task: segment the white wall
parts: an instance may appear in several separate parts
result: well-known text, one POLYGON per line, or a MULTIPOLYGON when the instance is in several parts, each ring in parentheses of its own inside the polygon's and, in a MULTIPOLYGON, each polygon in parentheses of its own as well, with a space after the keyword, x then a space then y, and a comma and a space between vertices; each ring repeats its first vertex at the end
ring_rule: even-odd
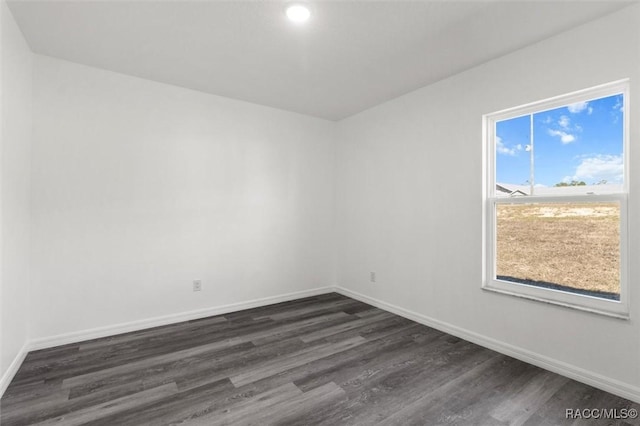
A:
POLYGON ((640 244, 640 230, 636 218, 640 217, 640 107, 640 6, 632 7, 406 95, 349 118, 339 124, 337 219, 339 225, 338 284, 354 292, 415 313, 436 323, 519 351, 604 381, 640 395, 640 264, 636 261, 640 244), (631 190, 629 201, 631 264, 631 320, 626 321, 482 291, 482 115, 626 77, 631 77, 631 190), (377 283, 369 283, 369 271, 377 271, 377 283))
POLYGON ((334 279, 332 252, 335 124, 326 121, 139 79, 42 56, 35 56, 34 81, 34 121, 32 197, 33 216, 32 339, 36 339, 333 285, 334 279), (203 292, 192 292, 192 279, 203 279, 203 292))
POLYGON ((31 140, 31 118, 32 54, 4 1, 0 1, 1 50, 0 93, 1 100, 0 119, 1 138, 0 143, 0 292, 0 377, 4 377, 12 363, 28 340, 29 243, 30 222, 29 203, 31 140))

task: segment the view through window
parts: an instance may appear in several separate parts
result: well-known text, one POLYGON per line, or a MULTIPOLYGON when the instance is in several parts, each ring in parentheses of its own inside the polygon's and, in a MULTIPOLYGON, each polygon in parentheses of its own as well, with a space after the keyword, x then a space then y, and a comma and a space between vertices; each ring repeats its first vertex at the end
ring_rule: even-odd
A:
MULTIPOLYGON (((489 138, 491 145, 489 162, 490 186, 489 191, 490 281, 503 283, 503 289, 518 293, 518 287, 504 287, 504 283, 555 291, 610 301, 621 300, 624 249, 621 236, 626 228, 624 211, 626 206, 625 167, 625 89, 619 85, 610 89, 607 96, 589 98, 589 93, 583 93, 581 97, 568 96, 565 104, 557 99, 489 116, 489 138)), ((554 299, 553 295, 543 297, 554 299)))

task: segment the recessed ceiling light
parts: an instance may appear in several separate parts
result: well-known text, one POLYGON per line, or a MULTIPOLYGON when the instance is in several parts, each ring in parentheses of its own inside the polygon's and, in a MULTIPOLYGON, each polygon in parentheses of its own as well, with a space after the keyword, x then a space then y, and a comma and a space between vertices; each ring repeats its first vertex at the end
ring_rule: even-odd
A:
POLYGON ((287 17, 293 22, 296 23, 303 23, 307 21, 310 17, 311 13, 310 9, 306 5, 298 3, 287 5, 286 12, 287 17))

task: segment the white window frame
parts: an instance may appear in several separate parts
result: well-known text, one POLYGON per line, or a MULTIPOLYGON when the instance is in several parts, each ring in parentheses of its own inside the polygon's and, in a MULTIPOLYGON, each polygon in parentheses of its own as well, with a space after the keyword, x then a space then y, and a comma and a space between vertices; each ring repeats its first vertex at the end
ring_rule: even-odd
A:
POLYGON ((568 94, 489 114, 483 115, 483 174, 484 178, 483 239, 483 279, 482 288, 485 290, 558 305, 624 319, 629 319, 628 262, 628 219, 627 206, 629 175, 629 157, 628 152, 629 140, 629 80, 625 79, 568 94), (612 194, 590 194, 571 196, 563 195, 553 196, 497 197, 496 190, 496 123, 511 118, 547 111, 579 102, 592 100, 620 94, 624 96, 623 109, 623 163, 624 167, 623 186, 620 193, 612 194), (620 207, 620 301, 612 300, 514 282, 496 279, 496 205, 501 204, 525 204, 546 202, 558 203, 567 202, 618 202, 620 207))

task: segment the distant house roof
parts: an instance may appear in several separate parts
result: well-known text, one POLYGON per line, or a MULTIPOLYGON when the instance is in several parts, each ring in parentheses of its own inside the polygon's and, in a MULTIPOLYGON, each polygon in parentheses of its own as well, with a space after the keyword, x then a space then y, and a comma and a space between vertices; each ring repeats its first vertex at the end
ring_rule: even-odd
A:
POLYGON ((529 195, 530 186, 500 183, 496 183, 496 196, 507 196, 511 197, 516 196, 529 195))
MULTIPOLYGON (((566 186, 556 187, 538 186, 534 187, 534 195, 545 196, 570 195, 609 194, 618 193, 622 191, 622 185, 608 184, 602 184, 600 185, 566 186)), ((501 197, 527 196, 530 195, 531 186, 503 183, 496 183, 496 196, 501 197)))

